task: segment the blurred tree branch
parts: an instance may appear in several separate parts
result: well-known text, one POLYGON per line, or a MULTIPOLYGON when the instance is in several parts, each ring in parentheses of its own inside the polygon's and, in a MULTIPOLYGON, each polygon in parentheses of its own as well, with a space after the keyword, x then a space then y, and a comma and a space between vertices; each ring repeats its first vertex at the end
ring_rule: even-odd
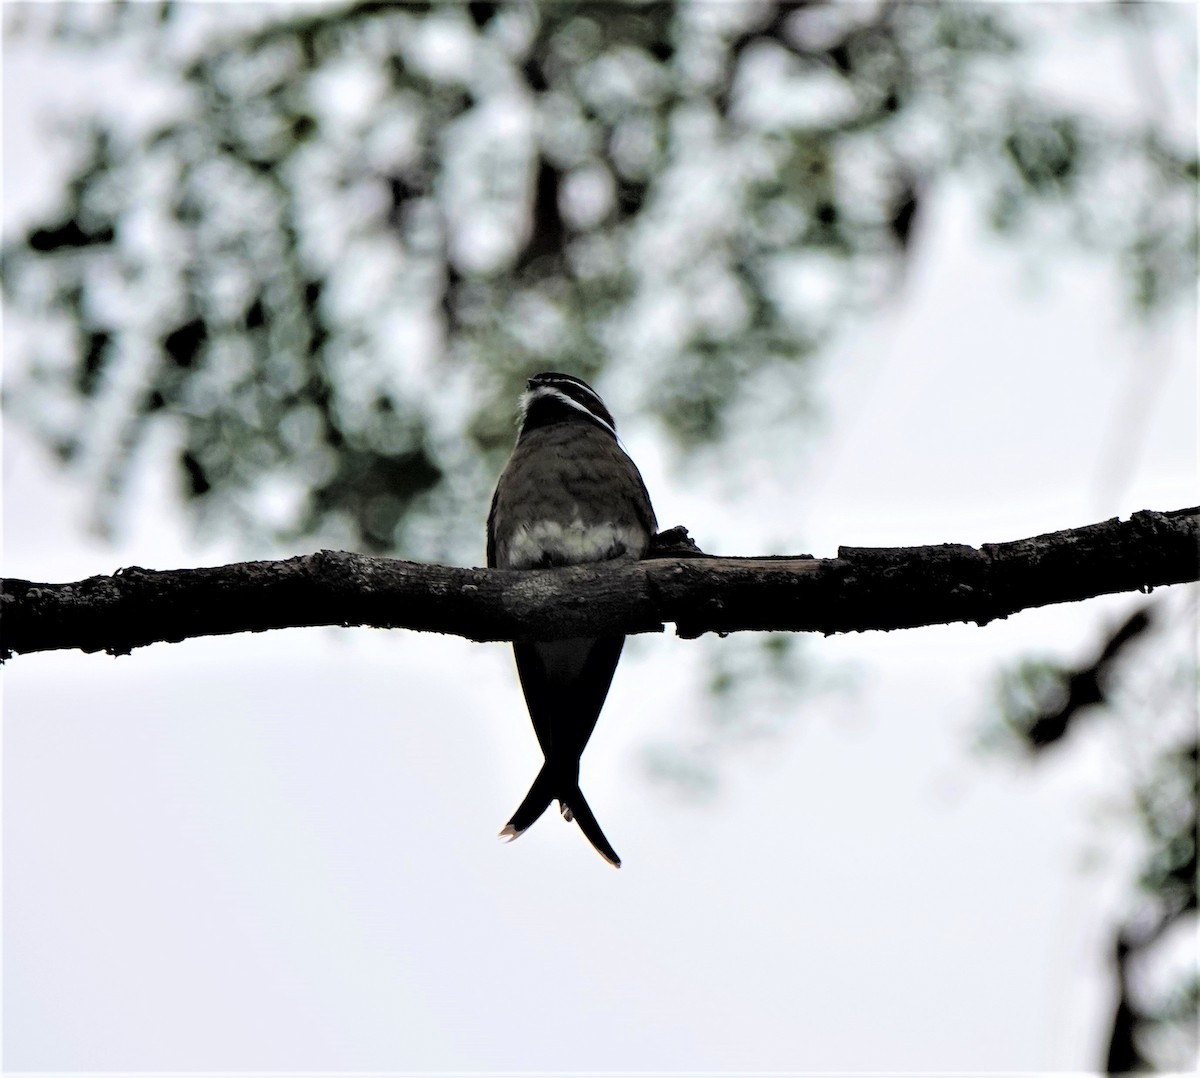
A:
POLYGON ((69 648, 123 654, 138 646, 199 636, 316 625, 394 627, 453 634, 477 641, 550 638, 659 631, 670 621, 682 637, 747 630, 839 632, 892 629, 963 621, 981 624, 1028 608, 1200 579, 1200 508, 1165 512, 1142 511, 1123 522, 1118 519, 1008 543, 887 548, 840 547, 837 558, 789 557, 729 558, 706 555, 693 546, 681 527, 660 534, 644 562, 521 572, 435 566, 327 550, 291 559, 169 571, 130 568, 64 585, 6 579, 0 592, 0 655, 69 648))
POLYGON ((1200 832, 1200 743, 1197 739, 1194 618, 1182 626, 1188 638, 1179 668, 1171 667, 1171 617, 1168 604, 1159 598, 1138 606, 1119 623, 1108 627, 1099 643, 1082 663, 1064 663, 1042 658, 1025 658, 1000 676, 999 695, 1001 727, 1037 760, 1079 734, 1082 728, 1120 715, 1125 721, 1127 763, 1136 775, 1127 805, 1144 845, 1129 912, 1113 930, 1110 957, 1114 995, 1102 1067, 1110 1074, 1174 1069, 1195 1060, 1200 1028, 1200 967, 1193 961, 1164 985, 1147 983, 1147 966, 1174 967, 1158 953, 1173 940, 1194 938, 1197 907, 1197 836, 1200 832), (1128 685, 1134 670, 1155 687, 1152 695, 1140 698, 1128 685))
MULTIPOLYGON (((157 106, 143 121, 103 97, 70 122, 71 162, 53 203, 3 244, 6 328, 27 326, 25 339, 7 342, 6 408, 64 463, 89 473, 101 529, 112 530, 139 451, 153 444, 198 519, 280 539, 451 561, 511 443, 511 401, 532 369, 562 369, 632 387, 621 413, 651 417, 680 456, 729 440, 748 401, 764 426, 803 435, 813 387, 808 360, 856 315, 888 303, 944 176, 967 178, 983 216, 998 232, 1062 251, 1081 246, 1114 264, 1134 309, 1146 314, 1194 292, 1196 155, 1159 115, 1132 123, 1040 95, 1024 76, 1044 28, 1013 6, 765 0, 742 4, 555 0, 551 3, 240 5, 211 16, 202 4, 11 5, 5 30, 92 55, 112 46, 157 106)), ((1126 36, 1142 29, 1115 15, 1104 22, 1126 36)))
POLYGON ((1028 658, 1003 674, 1001 686, 1003 722, 1005 727, 1035 753, 1061 741, 1081 714, 1091 708, 1104 706, 1108 701, 1110 685, 1120 667, 1125 648, 1153 626, 1152 608, 1148 605, 1132 613, 1122 625, 1110 634, 1094 658, 1078 667, 1066 667, 1037 658, 1028 658))

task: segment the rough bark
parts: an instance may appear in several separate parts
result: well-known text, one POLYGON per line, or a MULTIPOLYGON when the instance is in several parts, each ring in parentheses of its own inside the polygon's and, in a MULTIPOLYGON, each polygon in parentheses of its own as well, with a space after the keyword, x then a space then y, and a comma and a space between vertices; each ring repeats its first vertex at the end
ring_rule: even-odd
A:
POLYGON ((644 562, 530 571, 454 568, 328 550, 289 559, 166 571, 130 567, 70 584, 42 584, 7 578, 0 587, 0 656, 65 648, 126 654, 135 647, 199 636, 315 625, 368 626, 448 633, 479 641, 520 640, 659 631, 672 622, 682 637, 747 630, 838 632, 893 629, 954 622, 986 623, 1023 609, 1197 580, 1200 575, 1200 507, 1166 512, 1146 511, 1084 527, 975 548, 953 544, 903 548, 841 547, 835 559, 806 556, 732 558, 709 556, 694 547, 681 527, 660 534, 644 562))

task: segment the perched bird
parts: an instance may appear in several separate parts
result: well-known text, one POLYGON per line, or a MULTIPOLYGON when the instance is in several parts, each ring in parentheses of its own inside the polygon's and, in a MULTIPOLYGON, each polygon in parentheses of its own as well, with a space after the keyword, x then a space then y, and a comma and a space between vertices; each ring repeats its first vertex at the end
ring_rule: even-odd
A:
MULTIPOLYGON (((618 443, 614 419, 599 396, 581 379, 562 373, 541 373, 530 378, 520 401, 520 425, 516 445, 498 481, 487 523, 487 563, 490 567, 529 569, 642 557, 656 528, 655 515, 639 471, 618 443)), ((516 663, 530 716, 545 761, 528 793, 500 835, 511 841, 527 830, 556 798, 565 820, 575 820, 596 850, 616 868, 621 863, 599 826, 579 787, 580 758, 596 725, 624 644, 623 635, 513 644, 516 663)))

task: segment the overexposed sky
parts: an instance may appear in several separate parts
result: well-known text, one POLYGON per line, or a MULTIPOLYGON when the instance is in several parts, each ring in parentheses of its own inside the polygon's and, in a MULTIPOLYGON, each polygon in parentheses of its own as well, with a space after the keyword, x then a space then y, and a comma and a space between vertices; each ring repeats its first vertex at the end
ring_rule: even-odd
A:
MULTIPOLYGON (((779 707, 773 736, 722 739, 701 689, 717 642, 640 637, 628 650, 582 770, 588 798, 625 864, 615 873, 551 813, 513 846, 494 839, 535 774, 539 759, 507 649, 401 632, 311 629, 157 645, 120 659, 67 652, 17 657, 3 670, 4 1065, 7 1070, 1082 1070, 1098 1064, 1109 1017, 1108 932, 1125 905, 1135 846, 1122 816, 1098 816, 1127 783, 1111 723, 1031 768, 972 752, 993 672, 1027 650, 1079 658, 1141 597, 1121 596, 1023 613, 984 628, 956 626, 811 640, 812 657, 853 685, 779 707), (713 742, 721 782, 712 801, 691 802, 646 775, 647 747, 713 742)), ((838 546, 999 541, 1197 500, 1195 307, 1148 331, 1124 323, 1108 265, 1006 246, 980 230, 969 185, 955 181, 930 197, 922 245, 894 306, 846 334, 824 361, 825 433, 796 468, 765 468, 736 499, 720 478, 680 480, 646 429, 624 428, 664 526, 684 522, 705 549, 751 554, 770 544, 831 556, 838 546), (1114 489, 1106 463, 1137 414, 1127 477, 1114 489), (1046 264, 1031 286, 1029 258, 1046 264)), ((163 475, 147 469, 131 526, 110 546, 86 534, 87 492, 56 470, 15 422, 5 423, 3 572, 36 580, 69 580, 131 564, 164 568, 237 559, 234 541, 190 539, 163 475)), ((46 181, 34 113, 87 87, 77 68, 16 47, 5 54, 5 222, 24 220, 46 181)), ((1071 50, 1081 84, 1124 104, 1129 93, 1106 59, 1071 50)))

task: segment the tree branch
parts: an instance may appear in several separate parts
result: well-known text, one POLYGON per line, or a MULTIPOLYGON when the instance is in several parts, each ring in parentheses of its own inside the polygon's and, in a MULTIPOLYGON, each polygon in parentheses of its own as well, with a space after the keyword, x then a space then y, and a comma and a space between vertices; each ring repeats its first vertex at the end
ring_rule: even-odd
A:
POLYGON ((664 623, 674 623, 681 637, 746 630, 838 632, 893 629, 956 622, 986 623, 1023 609, 1197 580, 1200 575, 1200 507, 1166 512, 1139 511, 1130 518, 978 548, 951 544, 908 548, 840 548, 836 558, 790 557, 726 558, 703 554, 680 527, 657 535, 646 561, 530 571, 455 568, 330 551, 287 559, 158 572, 135 567, 69 584, 42 584, 10 578, 0 583, 0 660, 19 653, 71 648, 120 654, 151 643, 211 635, 317 625, 367 626, 447 633, 478 641, 519 640, 662 631, 664 623))

